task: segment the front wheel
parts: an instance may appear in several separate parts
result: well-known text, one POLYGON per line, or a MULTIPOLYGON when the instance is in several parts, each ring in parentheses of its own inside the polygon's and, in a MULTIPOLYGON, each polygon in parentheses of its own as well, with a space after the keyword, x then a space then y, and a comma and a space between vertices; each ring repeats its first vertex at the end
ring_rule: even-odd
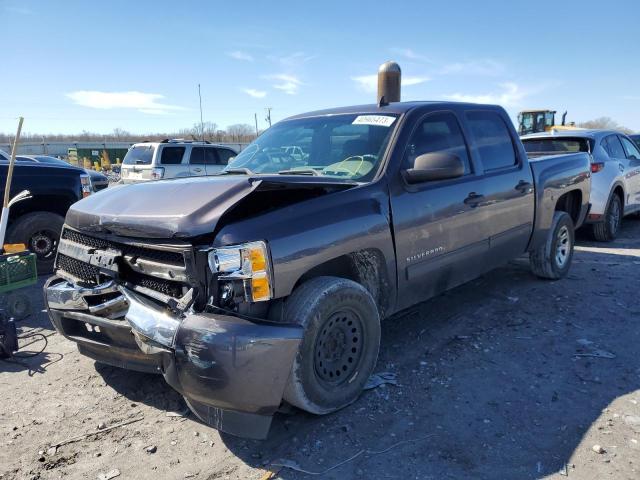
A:
POLYGON ((569 214, 562 211, 556 211, 554 214, 552 224, 545 243, 530 253, 530 265, 532 271, 537 277, 556 280, 564 277, 568 272, 571 265, 574 247, 574 224, 569 214))
POLYGON ((64 221, 63 217, 55 213, 43 211, 39 211, 26 214, 18 218, 12 226, 10 231, 8 237, 10 243, 20 243, 25 244, 30 251, 36 254, 37 258, 37 266, 38 274, 48 274, 52 272, 58 245, 64 221))
POLYGON ((349 405, 358 398, 376 364, 380 341, 380 319, 376 305, 371 295, 364 287, 350 280, 333 277, 317 277, 303 284, 286 300, 284 307, 284 321, 301 324, 304 328, 304 335, 295 359, 284 394, 284 400, 297 407, 314 414, 327 414, 349 405))

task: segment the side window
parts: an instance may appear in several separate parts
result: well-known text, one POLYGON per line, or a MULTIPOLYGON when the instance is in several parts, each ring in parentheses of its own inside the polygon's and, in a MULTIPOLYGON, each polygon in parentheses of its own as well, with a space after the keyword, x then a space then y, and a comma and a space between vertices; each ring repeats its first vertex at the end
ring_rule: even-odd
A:
POLYGON ((217 158, 216 153, 214 148, 208 147, 192 147, 189 163, 202 165, 207 164, 213 165, 217 164, 217 158))
POLYGON ((640 160, 640 152, 634 143, 629 140, 628 138, 624 137, 620 137, 626 154, 627 158, 636 160, 640 160))
POLYGON ((189 160, 189 164, 204 164, 205 162, 205 155, 204 148, 202 147, 192 147, 189 160))
POLYGON ((467 147, 459 124, 455 116, 451 113, 446 112, 429 115, 421 122, 413 133, 406 150, 404 162, 405 168, 412 168, 414 164, 416 157, 423 154, 445 151, 456 155, 462 160, 465 167, 465 176, 472 171, 467 147))
POLYGON ((485 170, 486 171, 512 167, 517 164, 517 159, 514 146, 508 128, 503 119, 498 113, 489 111, 470 111, 466 113, 466 118, 469 125, 472 137, 477 149, 485 170))
POLYGON ((611 158, 615 158, 622 159, 626 158, 626 154, 619 139, 617 135, 611 135, 607 137, 606 136, 606 140, 608 148, 608 152, 611 158))
POLYGON ((229 163, 229 159, 237 154, 233 151, 228 149, 220 148, 221 149, 217 149, 218 158, 219 160, 219 164, 223 165, 227 165, 229 163))
POLYGON ((164 165, 173 165, 181 163, 185 151, 185 147, 164 147, 162 151, 160 163, 164 165))

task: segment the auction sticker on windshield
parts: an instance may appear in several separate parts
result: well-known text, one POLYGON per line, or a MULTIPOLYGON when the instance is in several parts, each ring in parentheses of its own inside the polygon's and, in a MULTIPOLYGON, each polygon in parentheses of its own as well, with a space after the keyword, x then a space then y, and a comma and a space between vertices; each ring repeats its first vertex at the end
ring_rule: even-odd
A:
POLYGON ((391 116, 379 115, 359 115, 351 124, 358 125, 371 125, 389 127, 394 123, 396 117, 391 116))

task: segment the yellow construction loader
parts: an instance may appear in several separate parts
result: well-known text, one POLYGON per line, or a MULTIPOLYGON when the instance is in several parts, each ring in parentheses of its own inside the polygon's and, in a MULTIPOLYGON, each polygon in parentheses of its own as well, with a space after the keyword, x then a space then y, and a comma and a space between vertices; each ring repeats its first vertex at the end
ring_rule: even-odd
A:
POLYGON ((521 111, 518 115, 518 129, 519 135, 525 135, 535 133, 548 132, 552 130, 570 130, 577 129, 574 122, 570 122, 567 126, 566 121, 566 110, 562 115, 562 120, 560 125, 555 125, 555 117, 556 111, 540 109, 542 110, 527 110, 521 111))

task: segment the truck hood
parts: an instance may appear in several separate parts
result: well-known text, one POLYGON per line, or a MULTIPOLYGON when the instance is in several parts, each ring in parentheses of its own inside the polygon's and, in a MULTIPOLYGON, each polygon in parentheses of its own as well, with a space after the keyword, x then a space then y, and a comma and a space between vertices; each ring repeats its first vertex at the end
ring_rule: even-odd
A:
POLYGON ((67 213, 66 223, 73 228, 89 232, 104 232, 119 235, 161 239, 194 237, 212 233, 223 214, 256 191, 290 189, 314 191, 321 189, 327 191, 350 188, 358 184, 321 177, 285 176, 247 176, 227 175, 223 176, 194 177, 161 181, 154 181, 111 187, 74 204, 67 213))

